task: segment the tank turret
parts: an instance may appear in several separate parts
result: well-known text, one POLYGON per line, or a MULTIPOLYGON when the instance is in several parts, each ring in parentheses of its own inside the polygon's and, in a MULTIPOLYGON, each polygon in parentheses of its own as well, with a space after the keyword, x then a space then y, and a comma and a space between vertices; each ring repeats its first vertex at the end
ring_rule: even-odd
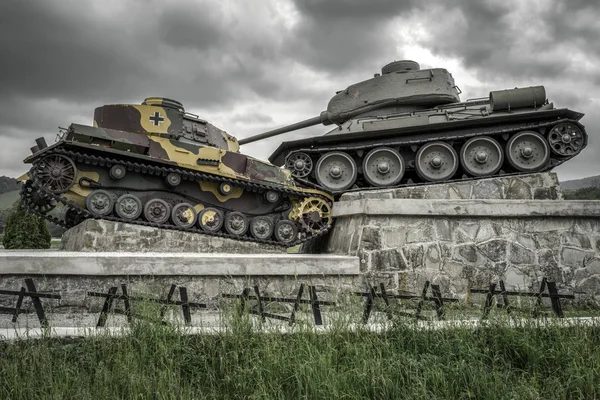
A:
POLYGON ((459 92, 450 73, 444 69, 436 69, 420 70, 419 64, 413 61, 395 61, 384 66, 381 74, 376 74, 373 78, 354 84, 339 92, 329 101, 327 109, 321 112, 319 116, 281 128, 240 140, 241 145, 303 128, 320 124, 326 125, 341 124, 353 118, 365 115, 373 116, 397 112, 424 109, 437 105, 451 103, 459 101, 459 92))
POLYGON ((338 195, 351 190, 364 190, 463 179, 476 179, 489 176, 547 171, 575 156, 587 145, 587 135, 583 126, 578 122, 584 115, 568 109, 557 109, 547 100, 544 86, 537 86, 491 91, 488 96, 462 102, 459 97, 460 91, 449 72, 442 68, 421 69, 417 62, 405 60, 387 64, 372 78, 349 86, 331 97, 326 110, 317 116, 298 123, 240 140, 241 145, 310 126, 336 124, 335 128, 320 136, 282 143, 269 158, 272 163, 289 168, 297 181, 317 185, 338 195))
POLYGON ((196 115, 186 112, 182 104, 175 100, 159 97, 145 98, 141 105, 122 104, 106 105, 96 108, 94 114, 94 127, 105 128, 155 136, 171 137, 176 140, 201 145, 206 145, 230 151, 239 151, 239 145, 236 138, 219 129, 196 115))
POLYGON ((70 227, 87 218, 99 218, 161 228, 182 230, 237 239, 291 246, 325 233, 330 228, 332 196, 324 191, 302 187, 294 181, 289 171, 240 153, 237 140, 222 130, 193 114, 187 113, 179 101, 153 96, 140 104, 117 104, 101 106, 95 109, 93 126, 71 124, 55 144, 48 146, 43 139, 38 139, 25 163, 33 164, 21 194, 23 202, 32 212, 66 227, 70 227), (62 218, 49 213, 61 205, 62 218))

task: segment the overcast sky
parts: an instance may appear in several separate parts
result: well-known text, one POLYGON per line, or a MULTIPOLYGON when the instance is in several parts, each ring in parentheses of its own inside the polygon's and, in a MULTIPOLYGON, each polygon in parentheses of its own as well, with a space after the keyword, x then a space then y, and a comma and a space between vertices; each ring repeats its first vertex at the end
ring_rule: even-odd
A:
MULTIPOLYGON (((556 170, 562 180, 600 174, 600 138, 597 134, 600 122, 600 8, 596 0, 414 1, 388 0, 240 0, 236 1, 158 0, 2 0, 0 10, 0 175, 18 176, 28 168, 22 163, 36 137, 43 136, 52 144, 59 126, 67 127, 72 121, 91 125, 94 107, 112 103, 137 103, 150 96, 170 97, 182 101, 186 109, 240 138, 320 114, 335 91, 371 77, 390 61, 410 58, 420 63, 422 68, 439 67, 448 69, 463 92, 462 99, 486 96, 492 90, 544 84, 548 98, 558 107, 567 107, 587 114, 582 120, 590 136, 588 147, 579 155, 556 170)), ((242 151, 266 159, 281 141, 327 132, 327 127, 317 127, 242 147, 242 151)))

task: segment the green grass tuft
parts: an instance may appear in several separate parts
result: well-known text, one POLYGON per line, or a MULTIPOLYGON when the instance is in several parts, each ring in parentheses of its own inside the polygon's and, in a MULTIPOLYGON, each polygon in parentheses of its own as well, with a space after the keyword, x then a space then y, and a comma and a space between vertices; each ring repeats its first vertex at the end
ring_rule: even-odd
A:
POLYGON ((449 399, 564 399, 600 397, 600 326, 562 328, 554 326, 538 328, 533 320, 511 329, 503 322, 491 320, 487 327, 472 329, 418 330, 409 323, 399 322, 388 332, 348 331, 342 323, 327 333, 318 333, 301 325, 294 334, 262 333, 254 329, 250 317, 230 318, 227 332, 213 335, 184 335, 180 327, 160 324, 156 317, 157 311, 149 308, 147 313, 134 319, 131 332, 121 337, 104 336, 68 341, 47 338, 35 341, 22 341, 0 344, 0 399, 39 399, 46 398, 77 399, 234 398, 265 399, 391 399, 412 398, 449 399))

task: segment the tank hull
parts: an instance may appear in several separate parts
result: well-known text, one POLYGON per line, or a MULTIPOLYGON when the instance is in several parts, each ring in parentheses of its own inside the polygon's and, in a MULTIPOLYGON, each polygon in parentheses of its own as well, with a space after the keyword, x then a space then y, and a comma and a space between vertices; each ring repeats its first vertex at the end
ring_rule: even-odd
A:
POLYGON ((31 211, 57 224, 70 227, 88 218, 104 219, 169 229, 174 229, 290 247, 325 233, 330 227, 332 197, 326 192, 298 187, 287 171, 239 153, 217 148, 178 142, 167 137, 153 137, 122 131, 73 124, 62 139, 27 158, 25 162, 33 164, 22 192, 22 199, 31 211), (54 212, 56 208, 61 210, 58 217, 54 212))
POLYGON ((578 122, 584 114, 567 109, 554 109, 551 104, 536 108, 528 107, 512 110, 493 111, 489 101, 482 100, 474 102, 458 103, 432 109, 400 114, 382 115, 351 119, 325 135, 282 143, 268 159, 275 165, 283 165, 292 170, 297 181, 332 191, 336 195, 349 191, 366 190, 469 179, 514 174, 548 171, 577 155, 587 144, 588 137, 584 127, 578 122), (312 170, 294 171, 294 163, 299 159, 298 154, 305 155, 311 159, 301 159, 312 165, 312 170), (431 165, 437 155, 449 163, 445 175, 436 171, 431 165), (578 135, 567 138, 571 143, 562 143, 559 129, 566 126, 578 135), (350 173, 335 179, 331 176, 337 164, 344 171, 356 168, 355 177, 350 173), (381 173, 380 165, 387 166, 396 164, 396 175, 381 173), (339 180, 352 181, 346 185, 339 185, 339 180), (327 169, 327 156, 331 160, 327 169), (493 155, 497 159, 491 164, 493 155), (535 153, 529 157, 529 150, 535 153), (336 153, 342 153, 347 159, 336 153), (486 162, 479 163, 486 157, 486 162), (543 156, 535 152, 547 154, 543 156))

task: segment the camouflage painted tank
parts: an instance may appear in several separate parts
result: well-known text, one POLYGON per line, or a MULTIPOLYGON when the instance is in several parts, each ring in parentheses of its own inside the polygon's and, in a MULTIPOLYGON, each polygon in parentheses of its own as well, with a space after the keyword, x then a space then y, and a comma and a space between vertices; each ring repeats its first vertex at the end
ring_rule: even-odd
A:
POLYGON ((42 137, 24 162, 33 164, 22 192, 22 198, 32 211, 66 227, 72 226, 87 218, 96 218, 189 231, 253 241, 291 246, 326 232, 330 225, 332 196, 323 191, 300 187, 286 170, 240 153, 237 140, 218 128, 190 113, 185 113, 182 103, 164 98, 148 98, 140 105, 106 105, 95 109, 94 127, 74 124, 63 132, 57 143, 48 147, 42 137), (64 211, 62 218, 54 216, 52 211, 59 203, 64 211))
POLYGON ((298 182, 313 184, 337 194, 348 191, 412 185, 421 183, 473 179, 493 176, 547 171, 575 156, 587 145, 587 136, 584 127, 578 122, 584 115, 568 109, 558 109, 547 101, 544 87, 539 86, 490 92, 489 97, 460 102, 459 91, 449 71, 439 68, 422 70, 415 61, 397 61, 384 66, 381 74, 340 91, 330 100, 327 109, 318 116, 292 125, 240 140, 240 145, 318 124, 339 126, 324 135, 282 143, 269 159, 274 165, 286 165, 298 182))

